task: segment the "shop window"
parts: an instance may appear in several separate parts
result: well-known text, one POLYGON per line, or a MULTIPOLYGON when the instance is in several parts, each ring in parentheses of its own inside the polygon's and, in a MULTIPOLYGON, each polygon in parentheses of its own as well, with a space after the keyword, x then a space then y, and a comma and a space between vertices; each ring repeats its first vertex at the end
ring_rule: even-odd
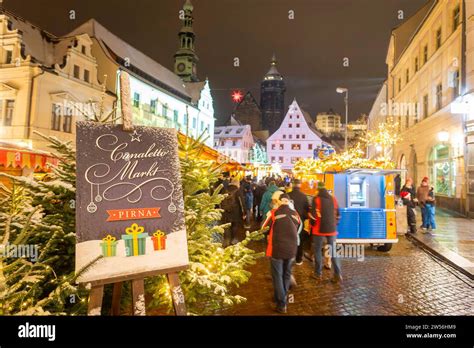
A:
POLYGON ((456 165, 456 161, 451 157, 449 145, 443 144, 438 144, 432 149, 429 163, 431 184, 434 188, 436 194, 450 196, 454 195, 455 191, 456 165))
POLYGON ((60 131, 61 123, 61 105, 52 103, 52 108, 51 127, 51 129, 56 131, 60 131))

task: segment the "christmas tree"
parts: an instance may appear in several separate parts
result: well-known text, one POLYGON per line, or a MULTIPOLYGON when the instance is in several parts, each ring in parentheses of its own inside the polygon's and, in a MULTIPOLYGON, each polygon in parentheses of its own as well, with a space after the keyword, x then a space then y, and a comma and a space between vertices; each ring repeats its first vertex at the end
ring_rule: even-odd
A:
POLYGON ((76 275, 74 271, 75 225, 75 153, 70 143, 64 143, 53 137, 46 137, 60 164, 41 180, 31 178, 7 176, 13 181, 13 188, 0 205, 0 239, 3 250, 0 254, 0 305, 2 314, 84 314, 87 295, 87 289, 79 288, 75 283, 76 275))
MULTIPOLYGON (((263 255, 247 247, 250 241, 263 238, 262 231, 248 232, 246 238, 239 243, 223 248, 222 243, 222 235, 227 225, 220 225, 221 211, 217 207, 225 197, 221 192, 222 187, 213 188, 221 173, 219 166, 214 162, 201 159, 199 155, 203 147, 200 139, 194 140, 188 138, 180 144, 180 151, 183 155, 181 159, 181 171, 185 204, 185 214, 190 264, 189 268, 179 274, 188 312, 195 314, 210 314, 225 307, 240 303, 246 299, 234 293, 235 288, 248 281, 251 274, 244 268, 255 263, 255 259, 263 255)), ((149 306, 153 307, 165 305, 171 308, 171 299, 168 286, 165 277, 153 277, 147 283, 147 291, 153 295, 153 299, 149 306)))

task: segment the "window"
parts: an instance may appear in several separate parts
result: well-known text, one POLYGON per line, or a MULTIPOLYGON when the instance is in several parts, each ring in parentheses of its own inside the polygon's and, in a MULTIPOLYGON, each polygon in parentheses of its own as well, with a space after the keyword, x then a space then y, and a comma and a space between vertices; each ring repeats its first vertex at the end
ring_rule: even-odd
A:
POLYGON ((291 149, 294 150, 299 150, 301 149, 301 145, 299 144, 292 144, 291 149))
POLYGON ((60 131, 61 121, 61 105, 52 103, 52 109, 51 128, 53 130, 60 131))
POLYGON ((308 144, 308 150, 312 150, 313 148, 313 144, 308 144))
POLYGON ((289 139, 292 139, 292 134, 290 134, 289 137, 289 139))
POLYGON ((243 128, 238 128, 236 131, 237 134, 241 134, 243 132, 243 128))
POLYGON ((418 72, 419 68, 419 64, 418 57, 415 57, 415 73, 418 72))
MULTIPOLYGON (((164 117, 167 117, 168 115, 168 105, 166 104, 162 106, 162 113, 164 117)), ((193 122, 193 126, 195 129, 196 125, 194 124, 194 120, 193 122)))
POLYGON ((281 155, 279 158, 279 163, 283 163, 284 159, 281 155))
POLYGON ((90 73, 86 68, 84 71, 84 81, 88 83, 90 82, 90 73))
POLYGON ((296 118, 299 119, 300 117, 298 114, 296 118))
POLYGON ((154 99, 150 101, 150 112, 154 114, 156 113, 156 109, 157 101, 158 100, 154 99))
POLYGON ((398 92, 400 92, 402 88, 402 82, 400 77, 398 80, 398 92))
POLYGON ((200 121, 200 131, 202 132, 204 129, 204 122, 202 121, 200 121))
POLYGON ((13 100, 7 100, 6 103, 6 111, 5 115, 4 126, 11 126, 13 117, 14 107, 15 101, 13 100))
POLYGON ((178 116, 179 118, 178 112, 179 111, 175 110, 173 112, 173 120, 176 125, 178 122, 178 116))
POLYGON ((452 80, 453 86, 453 99, 458 97, 459 95, 460 81, 460 77, 459 70, 456 70, 453 74, 453 82, 452 80))
POLYGON ((428 107, 429 107, 428 103, 429 97, 428 99, 428 94, 427 94, 423 96, 423 117, 424 119, 428 117, 428 107))
POLYGON ((225 141, 221 140, 220 145, 223 146, 225 145, 225 141))
POLYGON ((423 49, 423 64, 425 64, 428 60, 428 45, 425 45, 423 49))
POLYGON ((271 162, 274 163, 275 163, 275 158, 273 155, 271 158, 271 162))
POLYGON ((290 115, 290 119, 294 118, 292 117, 294 116, 290 115))
POLYGON ((284 150, 284 144, 279 144, 279 150, 284 150))
POLYGON ((449 196, 454 194, 456 190, 456 184, 455 180, 456 176, 456 163, 451 156, 449 145, 443 144, 438 144, 431 151, 429 162, 429 172, 432 180, 431 185, 433 185, 435 193, 438 194, 449 196))
POLYGON ((286 139, 286 134, 284 134, 283 137, 283 139, 286 139))
POLYGON ((436 87, 436 108, 437 110, 441 109, 442 105, 442 84, 438 84, 436 87))
POLYGON ((299 139, 300 137, 300 135, 298 133, 296 136, 296 139, 299 139))
POLYGON ((196 129, 197 125, 197 119, 195 118, 193 118, 192 123, 192 128, 195 129, 196 129))
POLYGON ((298 157, 291 157, 291 163, 294 164, 298 161, 299 161, 300 158, 298 157))
POLYGON ((453 31, 455 31, 459 25, 460 21, 460 9, 459 4, 458 7, 457 5, 453 11, 453 31))
POLYGON ((439 49, 441 47, 442 39, 442 31, 440 27, 436 32, 436 49, 439 49))
POLYGON ((11 64, 12 62, 12 50, 6 50, 6 59, 5 63, 7 64, 11 64))
POLYGON ((63 131, 66 132, 71 133, 72 131, 72 110, 71 108, 67 108, 63 119, 63 131))
POLYGON ((236 140, 232 140, 232 146, 236 146, 237 144, 236 140))
POLYGON ((302 139, 305 139, 305 134, 302 134, 302 139))
POLYGON ((288 127, 289 125, 289 128, 292 128, 292 123, 289 123, 288 127))
POLYGON ((135 107, 139 107, 140 101, 140 94, 136 92, 134 92, 133 102, 133 106, 135 107))
POLYGON ((296 125, 296 128, 300 128, 300 124, 298 122, 296 125))
POLYGON ((75 65, 74 64, 73 70, 73 74, 74 78, 75 78, 79 79, 80 77, 80 70, 79 66, 75 65))
POLYGON ((407 85, 409 81, 409 69, 406 69, 405 77, 406 83, 407 85))
POLYGON ((81 45, 81 53, 85 55, 86 53, 86 47, 83 45, 81 45))
POLYGON ((413 103, 415 108, 414 111, 414 124, 418 123, 419 119, 419 112, 418 103, 415 102, 413 103))
POLYGON ((187 127, 188 123, 188 114, 184 114, 184 123, 187 127))
POLYGON ((271 147, 272 150, 275 150, 276 148, 276 144, 272 144, 271 147))

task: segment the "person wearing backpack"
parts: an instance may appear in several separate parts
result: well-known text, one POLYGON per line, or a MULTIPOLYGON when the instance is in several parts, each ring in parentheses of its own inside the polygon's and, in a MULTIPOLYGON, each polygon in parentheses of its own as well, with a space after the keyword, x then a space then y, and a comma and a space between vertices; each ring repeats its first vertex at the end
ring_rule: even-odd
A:
POLYGON ((298 233, 301 223, 298 213, 289 207, 290 201, 288 194, 282 193, 279 197, 279 206, 269 212, 268 216, 263 225, 263 227, 269 226, 268 243, 266 251, 266 256, 271 258, 271 271, 274 290, 274 299, 276 303, 275 311, 282 314, 287 313, 287 299, 288 293, 291 283, 292 269, 296 255, 298 243, 298 233))
POLYGON ((232 225, 224 231, 224 239, 223 246, 225 247, 231 244, 236 244, 239 240, 239 233, 242 228, 243 222, 245 215, 242 199, 239 188, 239 180, 233 180, 229 185, 225 193, 227 194, 226 198, 221 202, 221 209, 223 209, 222 218, 222 223, 229 223, 232 225))

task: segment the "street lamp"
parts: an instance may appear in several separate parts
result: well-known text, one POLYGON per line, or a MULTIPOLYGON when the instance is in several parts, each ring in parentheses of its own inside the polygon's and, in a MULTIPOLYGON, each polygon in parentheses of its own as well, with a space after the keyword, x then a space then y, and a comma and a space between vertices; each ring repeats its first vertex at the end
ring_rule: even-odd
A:
POLYGON ((345 151, 347 151, 347 145, 348 127, 348 90, 347 88, 339 87, 336 90, 336 92, 340 94, 345 93, 345 97, 344 98, 346 111, 345 120, 345 151))

